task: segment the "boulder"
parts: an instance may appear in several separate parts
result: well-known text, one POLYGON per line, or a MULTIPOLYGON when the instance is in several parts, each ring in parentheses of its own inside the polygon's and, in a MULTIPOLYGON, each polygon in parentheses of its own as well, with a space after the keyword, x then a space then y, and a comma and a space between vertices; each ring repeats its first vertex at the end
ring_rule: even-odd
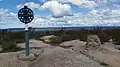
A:
POLYGON ((86 43, 87 47, 94 47, 102 45, 101 44, 101 42, 98 36, 96 35, 89 35, 87 38, 87 45, 86 43))
POLYGON ((112 44, 114 43, 113 39, 109 39, 108 42, 112 44))
POLYGON ((113 39, 110 39, 107 41, 112 42, 113 42, 113 39))
POLYGON ((60 37, 53 35, 47 35, 49 36, 44 36, 39 39, 43 41, 46 43, 60 43, 61 41, 60 37))

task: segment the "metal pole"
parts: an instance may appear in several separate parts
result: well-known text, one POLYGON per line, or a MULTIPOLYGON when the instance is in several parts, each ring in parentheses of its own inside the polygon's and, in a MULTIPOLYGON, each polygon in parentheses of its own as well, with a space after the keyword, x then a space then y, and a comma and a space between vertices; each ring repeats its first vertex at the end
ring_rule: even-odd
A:
POLYGON ((26 46, 25 44, 26 48, 26 55, 28 56, 30 54, 29 49, 29 35, 28 24, 25 24, 25 36, 26 46))

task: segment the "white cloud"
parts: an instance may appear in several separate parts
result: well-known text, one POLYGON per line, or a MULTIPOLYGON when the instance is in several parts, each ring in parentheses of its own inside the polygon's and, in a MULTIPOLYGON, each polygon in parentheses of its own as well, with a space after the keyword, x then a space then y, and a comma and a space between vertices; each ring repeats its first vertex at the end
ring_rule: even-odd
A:
POLYGON ((82 14, 76 13, 78 14, 74 14, 74 16, 67 16, 59 18, 49 17, 48 19, 42 18, 38 18, 37 17, 36 22, 31 23, 33 24, 33 27, 54 27, 59 26, 57 27, 62 27, 71 26, 69 27, 78 26, 120 26, 120 21, 119 23, 120 18, 119 20, 118 15, 114 16, 114 14, 109 16, 105 15, 103 15, 95 14, 97 15, 93 14, 88 14, 84 15, 86 14, 82 14))
POLYGON ((45 2, 41 7, 39 4, 35 4, 34 2, 24 3, 26 4, 21 4, 17 5, 17 9, 20 9, 24 7, 24 5, 28 6, 30 8, 40 10, 49 10, 52 14, 52 16, 56 17, 60 17, 69 15, 69 16, 73 14, 72 11, 71 6, 67 4, 62 4, 56 1, 47 1, 49 2, 45 2))
POLYGON ((90 10, 96 7, 98 5, 94 2, 96 1, 83 0, 68 0, 68 2, 70 2, 75 5, 82 8, 88 8, 90 10))
POLYGON ((16 16, 18 15, 12 12, 8 12, 8 9, 5 9, 1 8, 0 11, 0 17, 7 16, 12 16, 10 17, 15 16, 16 16))
POLYGON ((96 1, 88 0, 52 0, 54 1, 63 2, 61 3, 69 2, 79 7, 84 8, 89 8, 87 9, 91 10, 96 7, 99 6, 94 2, 96 1))
POLYGON ((89 12, 90 14, 97 15, 110 15, 108 16, 120 15, 120 9, 115 9, 106 8, 102 9, 95 9, 89 12))
POLYGON ((88 8, 89 10, 93 10, 97 8, 95 7, 100 7, 103 8, 103 6, 109 5, 107 7, 110 7, 113 5, 114 6, 120 8, 120 5, 117 4, 112 4, 113 3, 115 2, 116 3, 120 2, 120 0, 49 0, 52 1, 56 1, 64 3, 68 2, 73 4, 74 5, 75 5, 81 8, 88 8), (110 5, 107 4, 111 4, 111 5, 111 6, 110 5), (102 7, 101 7, 101 6, 102 6, 102 7))
POLYGON ((99 15, 106 15, 110 14, 111 10, 110 8, 103 8, 105 9, 101 8, 103 9, 96 9, 92 10, 89 12, 90 14, 99 15))
POLYGON ((94 1, 81 0, 81 2, 77 5, 80 7, 85 8, 89 8, 87 9, 91 10, 98 6, 94 1))
POLYGON ((12 16, 16 16, 18 15, 12 12, 10 12, 10 15, 12 16))
MULTIPOLYGON (((76 13, 72 16, 66 16, 59 18, 55 18, 51 16, 47 17, 43 17, 38 15, 35 15, 35 17, 33 21, 29 24, 29 26, 36 27, 40 27, 38 28, 43 27, 66 27, 70 26, 69 27, 77 26, 81 27, 79 26, 120 26, 120 17, 119 19, 120 14, 117 14, 117 15, 113 13, 114 14, 111 14, 112 12, 111 10, 110 14, 111 15, 97 14, 99 13, 94 14, 88 13, 90 14, 84 14, 76 13)), ((24 25, 21 21, 20 23, 19 19, 15 16, 9 16, 8 15, 0 17, 0 27, 3 28, 14 28, 18 27, 16 28, 22 27, 23 29, 24 25)), ((93 12, 98 12, 97 10, 93 12)))
POLYGON ((115 9, 117 10, 112 10, 111 14, 112 13, 113 14, 120 15, 120 9, 115 9))
POLYGON ((0 20, 0 28, 4 28, 2 29, 7 28, 18 28, 22 26, 22 27, 25 26, 21 24, 23 23, 18 20, 20 19, 18 19, 16 14, 11 12, 9 13, 9 12, 3 15, 1 15, 0 20))
MULTIPOLYGON (((76 26, 120 26, 120 9, 113 9, 115 10, 108 8, 110 7, 106 7, 97 9, 94 9, 90 8, 92 9, 88 14, 84 14, 76 13, 72 16, 66 16, 68 15, 72 15, 72 13, 71 6, 67 4, 62 4, 56 1, 49 1, 45 3, 41 6, 39 6, 40 10, 41 8, 46 9, 50 11, 54 17, 48 16, 46 17, 36 16, 36 14, 34 19, 29 25, 33 27, 56 27, 56 26, 60 27, 71 26, 69 27, 76 26), (59 17, 60 18, 55 18, 55 17, 59 17)), ((0 17, 0 27, 3 28, 9 27, 9 28, 13 27, 11 28, 20 27, 24 27, 24 23, 23 25, 16 16, 16 14, 12 13, 8 13, 8 10, 6 9, 0 9, 0 15, 5 15, 5 16, 0 17), (7 15, 5 14, 9 14, 7 15)), ((80 4, 83 6, 80 6, 80 7, 89 8, 93 6, 86 6, 88 5, 84 4, 84 1, 80 0, 81 2, 80 4)), ((20 8, 22 5, 17 6, 20 8)), ((90 2, 91 2, 95 0, 91 0, 90 2)), ((76 3, 78 2, 74 3, 74 4, 78 4, 76 3)), ((78 5, 79 6, 79 2, 78 5)))
POLYGON ((8 13, 8 9, 5 9, 1 8, 0 11, 0 16, 6 15, 8 13))
POLYGON ((119 9, 120 7, 120 5, 117 4, 113 4, 113 6, 119 9))
POLYGON ((120 14, 115 14, 112 12, 117 10, 113 10, 111 11, 110 9, 110 12, 108 8, 107 10, 100 11, 100 12, 97 10, 93 10, 93 13, 83 14, 79 13, 75 13, 73 16, 66 16, 59 18, 50 17, 42 18, 40 17, 35 20, 35 22, 33 21, 34 22, 30 25, 32 26, 33 25, 33 27, 66 27, 70 26, 68 27, 79 26, 77 27, 84 26, 120 26, 120 21, 119 23, 120 19, 120 17, 119 19, 120 14), (108 12, 109 14, 108 15, 104 13, 108 12))
POLYGON ((50 11, 54 17, 60 17, 70 15, 74 14, 72 12, 71 6, 67 4, 62 4, 56 1, 49 1, 45 3, 41 6, 42 8, 50 11))
POLYGON ((24 7, 24 5, 28 6, 29 8, 34 9, 41 10, 41 6, 38 4, 33 3, 35 2, 27 2, 29 3, 21 4, 17 5, 17 9, 20 9, 24 7))
POLYGON ((17 9, 20 9, 24 7, 22 6, 24 5, 20 4, 18 6, 17 4, 17 9))
POLYGON ((38 0, 41 2, 45 2, 47 0, 38 0))

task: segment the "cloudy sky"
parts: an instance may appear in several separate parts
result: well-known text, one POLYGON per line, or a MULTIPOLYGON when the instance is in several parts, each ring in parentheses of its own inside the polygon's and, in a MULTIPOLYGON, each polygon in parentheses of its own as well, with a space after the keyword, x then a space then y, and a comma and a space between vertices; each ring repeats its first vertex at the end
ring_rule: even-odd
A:
POLYGON ((17 17, 17 13, 19 10, 20 9, 24 7, 24 5, 26 5, 33 10, 35 18, 34 19, 29 25, 29 26, 36 27, 65 27, 69 26, 73 27, 86 26, 120 26, 120 0, 0 0, 0 29, 7 28, 19 28, 24 27, 24 24, 22 22, 21 23, 17 17))

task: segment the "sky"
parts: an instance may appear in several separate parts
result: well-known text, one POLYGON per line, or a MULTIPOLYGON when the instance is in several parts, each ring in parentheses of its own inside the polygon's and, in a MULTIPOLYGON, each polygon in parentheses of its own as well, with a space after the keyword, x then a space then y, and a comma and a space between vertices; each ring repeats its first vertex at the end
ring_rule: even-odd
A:
POLYGON ((24 26, 24 24, 18 20, 17 15, 18 11, 26 5, 27 6, 31 9, 33 10, 35 19, 30 23, 29 22, 29 26, 34 27, 69 27, 67 26, 72 27, 89 26, 120 26, 120 0, 0 0, 0 29, 7 28, 23 28, 24 26))

